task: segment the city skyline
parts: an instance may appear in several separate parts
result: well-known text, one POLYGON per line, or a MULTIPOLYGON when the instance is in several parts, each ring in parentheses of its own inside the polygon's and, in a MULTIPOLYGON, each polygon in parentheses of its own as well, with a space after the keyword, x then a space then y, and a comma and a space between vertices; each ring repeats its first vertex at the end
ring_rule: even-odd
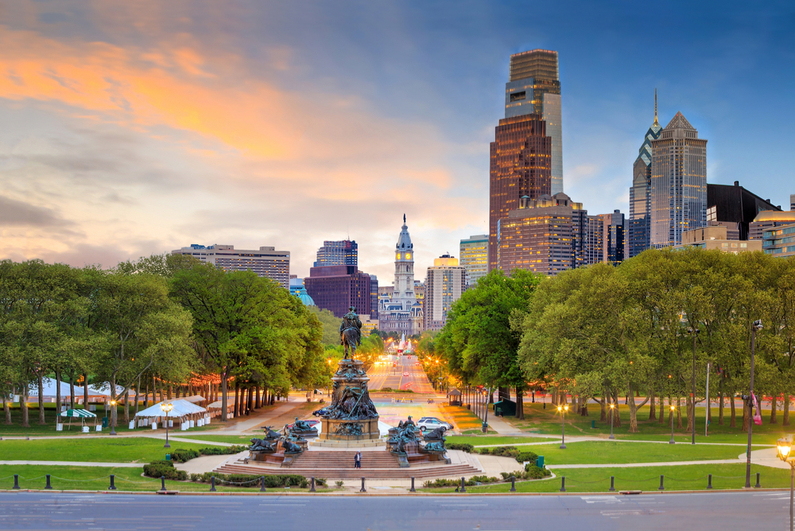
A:
POLYGON ((659 120, 666 124, 680 110, 709 142, 708 182, 728 185, 737 179, 760 196, 786 208, 792 180, 784 155, 793 133, 781 117, 793 113, 795 103, 784 97, 795 76, 795 57, 789 45, 793 7, 785 3, 750 6, 736 2, 714 6, 679 3, 646 6, 640 14, 627 5, 521 8, 519 3, 439 3, 426 6, 304 3, 300 6, 236 1, 227 5, 135 2, 88 5, 66 1, 57 3, 13 2, 0 11, 0 120, 7 125, 0 134, 0 258, 113 266, 119 261, 168 252, 191 242, 229 244, 244 250, 270 246, 291 252, 291 273, 306 277, 324 240, 357 240, 360 268, 385 280, 392 276, 394 229, 405 211, 418 250, 416 271, 425 271, 441 253, 455 251, 461 239, 488 231, 489 144, 495 123, 503 116, 510 55, 539 48, 558 52, 562 101, 564 190, 592 213, 628 212, 628 194, 639 141, 654 117, 653 94, 659 88, 659 120), (753 114, 741 113, 742 102, 753 102, 753 114))

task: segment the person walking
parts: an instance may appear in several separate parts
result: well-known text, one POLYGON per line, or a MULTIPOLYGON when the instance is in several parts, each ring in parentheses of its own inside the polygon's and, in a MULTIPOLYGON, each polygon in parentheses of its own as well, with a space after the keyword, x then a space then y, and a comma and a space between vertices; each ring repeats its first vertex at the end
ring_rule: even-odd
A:
POLYGON ((357 451, 354 457, 355 464, 355 468, 359 469, 360 467, 361 469, 361 453, 358 451, 357 451))

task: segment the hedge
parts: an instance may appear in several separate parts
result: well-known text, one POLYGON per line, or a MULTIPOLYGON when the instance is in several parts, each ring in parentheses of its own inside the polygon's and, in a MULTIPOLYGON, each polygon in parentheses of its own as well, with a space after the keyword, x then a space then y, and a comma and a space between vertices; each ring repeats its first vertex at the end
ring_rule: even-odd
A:
MULTIPOLYGON (((200 474, 190 474, 190 480, 194 482, 206 483, 210 483, 213 476, 215 477, 217 482, 232 483, 238 483, 242 487, 261 487, 261 478, 264 478, 265 488, 289 487, 296 486, 302 488, 308 488, 308 479, 301 475, 292 474, 278 475, 264 475, 264 476, 244 474, 221 474, 208 472, 200 474)), ((316 477, 316 484, 320 485, 319 481, 316 477)), ((321 478, 324 485, 326 480, 321 478)))
POLYGON ((170 461, 163 460, 161 461, 155 461, 143 467, 145 476, 155 478, 165 477, 165 479, 174 480, 187 480, 187 472, 175 469, 173 463, 170 461))
POLYGON ((470 453, 474 452, 474 447, 472 444, 458 443, 446 443, 445 445, 448 450, 460 450, 465 452, 470 453))

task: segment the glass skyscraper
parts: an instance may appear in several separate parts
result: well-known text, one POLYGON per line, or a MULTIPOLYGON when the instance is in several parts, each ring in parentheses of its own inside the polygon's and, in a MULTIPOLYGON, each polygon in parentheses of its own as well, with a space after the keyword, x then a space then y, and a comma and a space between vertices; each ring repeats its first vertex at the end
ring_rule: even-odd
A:
POLYGON ((682 244, 682 232, 706 226, 707 196, 707 139, 698 139, 698 131, 678 112, 661 133, 659 138, 652 141, 652 162, 650 186, 650 246, 656 248, 662 248, 682 244))
POLYGON ((562 155, 561 96, 557 52, 537 49, 512 55, 510 59, 510 74, 509 81, 506 85, 505 106, 505 119, 530 114, 538 114, 546 123, 546 132, 552 139, 551 164, 551 195, 563 192, 562 155))
POLYGON ((627 257, 630 258, 639 254, 650 247, 650 198, 652 167, 652 141, 658 139, 662 130, 657 118, 657 95, 655 89, 655 115, 653 123, 646 133, 644 141, 639 150, 639 154, 633 165, 633 184, 630 190, 629 204, 630 208, 628 224, 628 234, 627 257))
POLYGON ((354 241, 344 240, 342 241, 324 241, 324 245, 317 251, 317 260, 314 264, 314 267, 333 266, 345 265, 348 266, 358 266, 358 244, 354 241))

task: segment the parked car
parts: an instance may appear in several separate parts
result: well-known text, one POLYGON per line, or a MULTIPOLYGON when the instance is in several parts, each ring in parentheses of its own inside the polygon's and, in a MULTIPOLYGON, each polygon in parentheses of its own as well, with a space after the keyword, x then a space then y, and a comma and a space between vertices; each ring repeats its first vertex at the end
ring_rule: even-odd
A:
POLYGON ((403 375, 403 377, 408 377, 409 375, 409 373, 408 372, 404 372, 403 375))
MULTIPOLYGON (((320 422, 319 420, 309 419, 304 421, 309 425, 313 427, 321 423, 320 422)), ((287 427, 291 430, 294 426, 294 423, 290 423, 287 427)))
POLYGON ((328 408, 325 407, 312 412, 313 417, 314 416, 322 416, 327 414, 328 412, 328 408))
POLYGON ((443 421, 435 417, 422 417, 417 423, 417 427, 423 432, 427 430, 433 430, 440 427, 444 427, 448 430, 453 430, 453 425, 449 423, 443 421))

